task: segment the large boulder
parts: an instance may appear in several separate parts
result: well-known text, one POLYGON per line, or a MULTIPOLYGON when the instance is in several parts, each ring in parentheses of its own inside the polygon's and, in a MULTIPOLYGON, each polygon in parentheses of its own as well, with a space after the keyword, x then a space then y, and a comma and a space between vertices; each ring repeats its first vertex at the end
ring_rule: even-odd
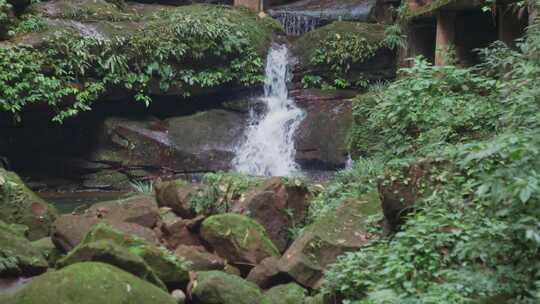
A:
POLYGON ((123 199, 99 203, 92 205, 85 213, 94 214, 101 219, 113 222, 121 222, 137 224, 144 227, 151 228, 155 228, 160 220, 160 215, 158 205, 154 197, 147 195, 136 195, 123 199))
POLYGON ((187 268, 191 271, 200 271, 219 270, 223 270, 225 267, 225 261, 221 258, 217 256, 206 251, 203 247, 197 246, 189 246, 181 245, 176 248, 175 254, 188 262, 187 268))
POLYGON ((162 238, 166 243, 168 248, 174 249, 181 245, 194 246, 198 246, 202 245, 199 236, 193 228, 194 221, 178 218, 165 220, 162 226, 162 232, 163 230, 162 238))
POLYGON ((0 220, 9 223, 25 225, 29 228, 28 237, 31 240, 36 240, 51 235, 52 224, 57 216, 57 212, 53 206, 47 203, 28 188, 16 173, 0 168, 0 220))
POLYGON ((184 219, 188 218, 192 218, 196 215, 192 209, 190 201, 193 195, 197 193, 201 187, 200 185, 187 183, 181 180, 174 180, 176 181, 157 182, 154 187, 156 195, 157 201, 160 207, 166 207, 171 208, 172 211, 184 219))
POLYGON ((352 104, 349 99, 356 95, 356 91, 346 91, 342 90, 330 91, 326 91, 314 89, 291 90, 291 95, 306 114, 297 130, 294 138, 296 151, 295 160, 305 169, 332 169, 343 168, 348 160, 347 139, 352 122, 352 104))
POLYGON ((57 266, 61 268, 70 265, 82 262, 101 262, 112 265, 124 270, 161 288, 162 289, 166 289, 165 285, 143 259, 134 253, 131 252, 127 249, 117 244, 112 240, 104 240, 106 239, 90 242, 85 242, 80 244, 76 247, 65 257, 58 261, 57 266))
POLYGON ((51 237, 47 237, 31 242, 32 247, 34 247, 37 251, 41 253, 44 258, 48 261, 49 266, 54 267, 57 261, 62 255, 61 251, 57 248, 52 241, 51 237))
POLYGON ((213 247, 216 253, 223 258, 234 264, 236 263, 244 265, 255 265, 264 259, 271 256, 279 256, 279 252, 269 237, 264 227, 252 219, 246 216, 237 214, 228 213, 208 217, 202 224, 201 231, 201 235, 204 240, 213 247))
POLYGON ((282 273, 279 266, 280 261, 280 257, 270 257, 265 259, 259 264, 252 268, 248 274, 246 280, 256 284, 263 289, 267 289, 277 284, 282 283, 290 282, 292 280, 287 276, 282 273))
POLYGON ((80 215, 68 214, 60 216, 54 223, 54 231, 52 236, 52 240, 58 248, 65 252, 69 251, 79 244, 87 233, 96 225, 101 222, 106 223, 123 232, 135 235, 152 243, 158 243, 158 239, 155 233, 152 229, 133 223, 118 222, 105 220, 98 217, 99 215, 89 213, 80 215))
POLYGON ((214 304, 260 304, 262 299, 262 294, 258 287, 252 283, 246 281, 237 276, 218 271, 210 271, 206 272, 198 272, 197 275, 196 282, 191 292, 193 298, 195 303, 214 304))
POLYGON ((112 264, 128 271, 133 271, 159 286, 161 280, 169 287, 183 287, 188 280, 188 275, 185 263, 171 252, 161 247, 159 247, 133 235, 126 234, 111 227, 105 224, 98 224, 87 234, 82 242, 70 252, 66 257, 59 261, 59 265, 63 266, 85 261, 98 261, 112 264), (155 275, 159 278, 157 281, 155 275))
POLYGON ((261 304, 296 304, 303 303, 306 297, 307 291, 302 287, 295 283, 292 283, 284 285, 279 285, 272 288, 265 292, 264 297, 261 304))
POLYGON ((161 120, 147 118, 140 120, 121 118, 107 118, 99 129, 99 139, 96 150, 91 153, 90 160, 98 162, 113 163, 121 167, 138 167, 143 166, 179 172, 200 172, 228 170, 235 155, 234 150, 235 144, 241 139, 245 125, 245 118, 243 114, 222 110, 211 110, 188 116, 182 116, 161 120))
POLYGON ((9 225, 1 221, 0 222, 0 277, 33 276, 45 272, 48 267, 48 263, 42 255, 40 251, 33 247, 29 240, 24 237, 13 225, 9 225))
POLYGON ((306 185, 299 179, 293 178, 287 179, 278 177, 274 177, 265 182, 265 183, 246 194, 245 199, 238 202, 233 208, 233 212, 241 213, 252 218, 264 227, 270 238, 279 250, 282 252, 286 249, 291 240, 291 236, 290 229, 302 222, 305 217, 308 208, 309 192, 306 185))
POLYGON ((3 303, 8 304, 23 304, 47 302, 51 303, 74 304, 93 304, 98 303, 121 304, 129 303, 136 304, 158 303, 163 304, 176 304, 175 300, 163 290, 116 267, 102 263, 92 262, 85 262, 71 265, 58 271, 49 272, 34 279, 18 291, 12 296, 7 298, 3 303))
POLYGON ((281 271, 285 272, 303 286, 316 289, 321 286, 324 270, 331 264, 335 262, 337 257, 345 252, 358 250, 371 239, 366 227, 366 218, 380 211, 380 201, 377 193, 373 192, 359 199, 345 201, 334 210, 329 211, 307 227, 284 254, 281 259, 279 264, 281 271))

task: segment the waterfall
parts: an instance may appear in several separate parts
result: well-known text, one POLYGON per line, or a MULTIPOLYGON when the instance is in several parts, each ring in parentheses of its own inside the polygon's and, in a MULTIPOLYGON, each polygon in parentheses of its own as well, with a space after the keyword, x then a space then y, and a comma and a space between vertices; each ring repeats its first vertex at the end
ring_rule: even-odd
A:
POLYGON ((320 18, 312 16, 305 15, 294 13, 290 13, 285 11, 277 13, 275 16, 277 19, 283 26, 287 35, 292 36, 299 36, 313 30, 318 27, 320 22, 320 18))
POLYGON ((295 151, 293 136, 304 116, 303 111, 298 108, 288 96, 287 83, 290 77, 289 64, 289 55, 287 47, 283 45, 275 45, 270 49, 267 59, 265 76, 264 95, 261 99, 265 106, 265 111, 261 115, 252 109, 250 113, 249 126, 247 130, 245 142, 237 148, 233 164, 236 170, 247 174, 261 176, 285 176, 295 174, 299 169, 295 161, 295 151))

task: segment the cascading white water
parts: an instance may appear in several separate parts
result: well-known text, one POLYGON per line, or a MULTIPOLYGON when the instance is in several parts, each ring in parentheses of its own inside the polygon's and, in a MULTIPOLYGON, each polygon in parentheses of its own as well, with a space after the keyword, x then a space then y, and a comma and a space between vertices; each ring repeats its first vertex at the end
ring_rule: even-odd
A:
POLYGON ((287 47, 283 45, 274 45, 270 50, 267 58, 263 102, 266 107, 265 112, 260 116, 253 109, 250 114, 250 121, 245 142, 237 148, 233 164, 236 170, 247 174, 261 176, 284 176, 293 175, 299 171, 298 166, 295 161, 295 150, 293 136, 304 116, 303 111, 296 106, 293 100, 288 98, 287 82, 290 78, 289 63, 289 53, 287 47))
POLYGON ((281 12, 276 15, 278 21, 282 24, 285 31, 288 36, 299 36, 313 30, 319 26, 320 22, 320 18, 312 16, 305 15, 285 12, 281 12))

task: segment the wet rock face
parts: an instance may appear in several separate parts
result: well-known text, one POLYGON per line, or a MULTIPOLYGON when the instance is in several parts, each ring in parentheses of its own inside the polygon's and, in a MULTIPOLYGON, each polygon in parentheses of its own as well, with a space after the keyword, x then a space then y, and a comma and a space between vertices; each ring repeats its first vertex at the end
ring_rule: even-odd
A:
POLYGON ((298 105, 306 112, 306 116, 295 134, 296 160, 304 169, 335 169, 344 167, 348 159, 346 140, 352 121, 352 105, 348 98, 352 98, 356 93, 352 91, 325 91, 313 89, 303 89, 290 91, 291 96, 295 99, 298 105))
POLYGON ((90 159, 95 162, 112 164, 116 166, 125 168, 142 166, 178 172, 201 172, 225 170, 230 169, 230 163, 234 156, 234 146, 242 136, 245 125, 245 118, 243 114, 222 110, 211 110, 188 116, 176 117, 163 120, 152 119, 136 120, 121 118, 109 118, 104 121, 99 131, 101 135, 95 151, 91 153, 90 159))

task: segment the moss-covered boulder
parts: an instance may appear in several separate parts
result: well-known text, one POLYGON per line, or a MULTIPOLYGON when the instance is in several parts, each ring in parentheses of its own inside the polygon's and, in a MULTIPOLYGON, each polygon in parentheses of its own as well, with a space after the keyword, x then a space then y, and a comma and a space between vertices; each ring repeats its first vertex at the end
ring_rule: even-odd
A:
POLYGON ((196 303, 213 304, 260 304, 262 300, 262 294, 258 287, 252 283, 246 281, 237 276, 218 271, 209 271, 207 272, 198 272, 195 284, 191 292, 192 296, 196 303))
POLYGON ((152 195, 145 195, 141 194, 128 197, 128 198, 94 204, 94 205, 84 212, 97 215, 99 216, 99 218, 113 222, 122 222, 138 224, 138 225, 152 229, 157 226, 160 221, 160 217, 158 205, 155 199, 152 195))
POLYGON ((217 256, 206 251, 203 247, 197 246, 190 246, 180 245, 175 249, 175 254, 188 262, 187 268, 192 271, 200 271, 219 270, 223 270, 225 266, 225 261, 221 258, 217 256))
POLYGON ((0 221, 0 277, 5 277, 10 276, 14 277, 19 276, 30 276, 39 274, 45 271, 48 267, 48 263, 42 255, 40 251, 34 248, 31 244, 17 229, 12 226, 0 221))
POLYGON ((303 303, 305 299, 307 291, 299 285, 295 283, 291 283, 289 284, 276 286, 265 292, 264 297, 261 304, 294 304, 303 303))
POLYGON ((50 267, 55 267, 56 263, 62 256, 62 252, 56 247, 52 241, 51 237, 47 237, 31 242, 31 244, 35 249, 41 253, 44 258, 48 261, 50 267))
POLYGON ((75 264, 54 272, 49 272, 34 279, 5 301, 6 304, 30 304, 46 302, 51 303, 74 304, 93 304, 98 303, 121 304, 146 304, 150 303, 175 304, 175 300, 163 290, 116 267, 102 263, 92 262, 84 262, 75 264))
POLYGON ((162 247, 158 247, 138 237, 121 232, 106 224, 100 223, 93 227, 80 244, 68 253, 69 254, 58 262, 59 266, 64 266, 86 261, 97 261, 111 264, 142 277, 159 286, 161 285, 161 281, 170 287, 175 287, 184 286, 188 279, 188 275, 185 263, 172 253, 162 247))
POLYGON ((252 219, 243 215, 227 213, 228 214, 215 215, 208 218, 202 223, 201 234, 202 238, 210 244, 215 250, 218 255, 226 259, 232 263, 246 263, 256 265, 265 258, 272 256, 279 256, 279 252, 270 239, 264 227, 252 219))
POLYGON ((81 244, 74 249, 65 257, 58 261, 57 266, 61 268, 70 265, 81 262, 89 261, 106 263, 117 267, 133 274, 138 277, 147 281, 163 289, 167 289, 164 284, 156 275, 144 260, 136 254, 130 252, 128 249, 118 245, 112 240, 101 240, 93 242, 81 244))
POLYGON ((385 42, 385 25, 345 21, 337 21, 305 34, 292 43, 292 52, 299 58, 299 63, 295 68, 294 74, 296 79, 303 82, 303 86, 319 88, 362 88, 371 82, 394 79, 396 70, 396 57, 394 52, 388 48, 385 42))
POLYGON ((367 231, 366 226, 368 216, 373 215, 381 211, 381 202, 376 191, 356 200, 349 200, 344 202, 334 210, 328 212, 306 228, 284 254, 281 259, 279 265, 281 271, 285 272, 302 285, 311 288, 317 288, 321 286, 323 274, 328 265, 335 262, 337 257, 345 252, 357 250, 367 243, 371 236, 367 231))
POLYGON ((27 187, 16 173, 0 168, 0 220, 10 224, 19 224, 28 226, 28 239, 35 240, 51 235, 52 224, 57 216, 57 212, 54 207, 43 200, 27 187))
POLYGON ((182 218, 186 219, 193 218, 195 214, 191 207, 190 201, 192 196, 197 193, 202 186, 195 184, 190 184, 182 180, 171 181, 159 182, 154 185, 157 201, 160 207, 166 207, 171 208, 171 210, 182 218))
POLYGON ((275 177, 268 180, 260 186, 252 190, 245 195, 245 199, 241 200, 234 205, 233 212, 241 213, 248 216, 264 227, 270 238, 280 252, 284 252, 291 240, 290 229, 297 223, 302 222, 307 213, 309 198, 310 194, 306 184, 301 179, 291 178, 289 180, 279 177, 275 177))

